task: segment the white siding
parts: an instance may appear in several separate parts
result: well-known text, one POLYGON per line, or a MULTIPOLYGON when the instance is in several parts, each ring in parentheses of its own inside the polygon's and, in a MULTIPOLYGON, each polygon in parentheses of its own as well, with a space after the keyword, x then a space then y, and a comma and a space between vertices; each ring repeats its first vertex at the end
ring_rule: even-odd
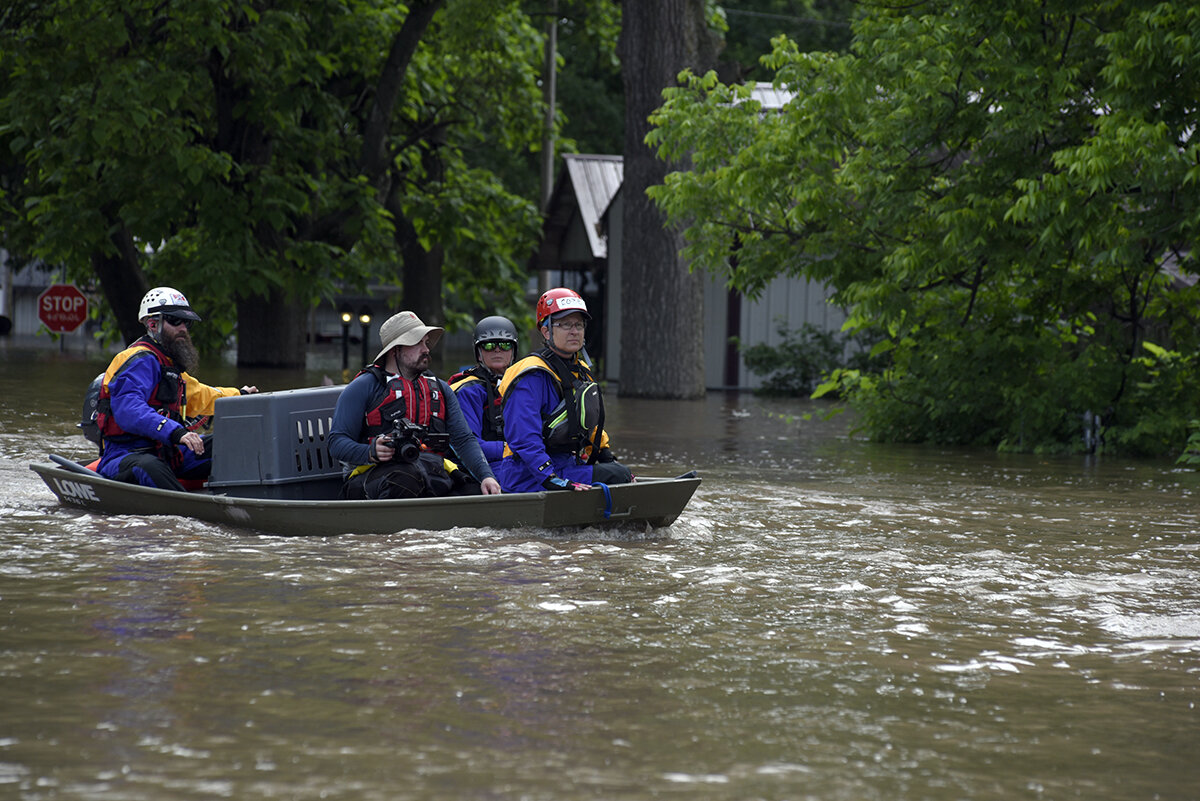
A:
MULTIPOLYGON (((805 279, 777 277, 757 300, 742 299, 740 337, 744 347, 761 343, 776 347, 783 342, 778 332, 781 318, 788 331, 795 331, 808 322, 825 331, 839 331, 846 318, 844 311, 826 301, 829 294, 823 285, 805 279)), ((761 378, 750 374, 742 364, 739 369, 740 386, 756 388, 762 384, 761 378)))

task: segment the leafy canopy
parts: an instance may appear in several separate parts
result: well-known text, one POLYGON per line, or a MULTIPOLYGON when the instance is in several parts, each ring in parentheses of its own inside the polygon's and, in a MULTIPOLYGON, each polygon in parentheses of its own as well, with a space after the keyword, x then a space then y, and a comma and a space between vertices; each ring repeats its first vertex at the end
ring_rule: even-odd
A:
POLYGON ((175 284, 230 329, 234 300, 283 292, 303 305, 312 304, 345 286, 398 283, 397 208, 425 247, 444 251, 447 288, 457 314, 470 314, 467 304, 517 295, 524 262, 538 232, 537 209, 472 154, 485 142, 502 149, 529 150, 537 140, 542 35, 518 1, 448 0, 417 43, 386 133, 387 177, 370 173, 364 161, 364 136, 390 49, 415 9, 443 6, 435 1, 398 4, 385 0, 198 0, 167 4, 145 0, 16 1, 0 12, 0 225, 8 249, 64 266, 75 281, 90 282, 97 256, 122 253, 145 269, 151 282, 175 284))
POLYGON ((776 275, 804 276, 828 283, 834 301, 851 310, 848 327, 880 340, 874 351, 887 365, 879 371, 837 370, 818 394, 836 387, 852 400, 871 436, 887 440, 973 443, 1025 450, 1073 450, 1086 447, 1081 420, 1099 416, 1108 448, 1147 455, 1182 450, 1189 420, 1200 417, 1197 263, 1192 247, 1200 220, 1200 144, 1193 134, 1200 98, 1200 9, 1193 3, 1000 0, 994 3, 948 2, 872 8, 855 22, 851 54, 805 53, 782 37, 762 62, 773 70, 775 84, 796 94, 781 113, 763 114, 744 87, 721 85, 713 75, 686 77, 686 86, 669 91, 650 138, 666 159, 691 155, 693 170, 672 174, 651 194, 674 221, 687 226, 687 254, 696 266, 727 275, 730 284, 754 296, 776 275))

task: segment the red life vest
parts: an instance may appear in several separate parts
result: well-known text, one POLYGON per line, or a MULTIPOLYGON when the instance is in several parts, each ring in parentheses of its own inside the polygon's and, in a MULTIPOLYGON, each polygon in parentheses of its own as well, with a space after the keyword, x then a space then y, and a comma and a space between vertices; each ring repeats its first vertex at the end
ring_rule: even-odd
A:
MULTIPOLYGON (((365 424, 367 437, 375 437, 391 431, 396 420, 404 418, 423 428, 426 434, 436 434, 443 441, 448 430, 446 422, 446 406, 440 382, 430 374, 421 374, 412 382, 400 376, 389 377, 384 370, 376 365, 370 365, 362 371, 373 375, 387 390, 379 404, 365 413, 365 424)), ((446 448, 429 449, 444 455, 446 448)))
POLYGON ((101 385, 97 409, 96 421, 102 440, 117 440, 122 437, 131 437, 117 423, 111 411, 110 383, 127 365, 147 352, 154 356, 160 363, 160 376, 156 389, 146 401, 157 413, 183 424, 186 396, 186 385, 181 371, 152 339, 142 337, 116 356, 107 372, 101 385))

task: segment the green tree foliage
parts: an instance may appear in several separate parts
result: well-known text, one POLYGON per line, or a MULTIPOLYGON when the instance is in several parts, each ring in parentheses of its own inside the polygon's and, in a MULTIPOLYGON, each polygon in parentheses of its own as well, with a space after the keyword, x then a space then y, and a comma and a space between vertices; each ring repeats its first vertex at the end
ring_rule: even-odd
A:
POLYGON ((1126 453, 1153 454, 1183 450, 1189 420, 1200 416, 1196 235, 1200 221, 1200 144, 1194 129, 1200 104, 1200 8, 1191 3, 1000 0, 994 3, 946 2, 872 8, 857 21, 850 55, 806 54, 782 38, 764 62, 795 97, 782 113, 763 116, 743 91, 705 75, 674 91, 656 116, 653 140, 665 158, 691 153, 694 169, 672 174, 652 193, 673 220, 688 224, 688 255, 696 265, 726 273, 733 285, 755 295, 777 274, 801 275, 826 282, 851 313, 849 327, 883 338, 874 351, 889 361, 878 374, 844 369, 830 383, 851 397, 872 436, 890 440, 987 444, 1012 449, 1074 450, 1084 447, 1081 419, 1098 414, 1106 446, 1126 453))
POLYGON ((221 332, 232 329, 234 300, 253 317, 278 301, 304 308, 344 286, 401 282, 397 263, 405 261, 405 298, 433 296, 436 306, 419 310, 440 322, 444 278, 453 316, 465 317, 519 292, 521 263, 538 233, 537 209, 470 156, 485 141, 516 150, 536 143, 541 35, 515 0, 415 0, 406 6, 383 0, 192 0, 184 4, 141 0, 16 1, 0 12, 0 177, 4 237, 9 249, 64 265, 76 281, 99 276, 127 339, 137 328, 131 308, 148 283, 171 283, 209 311, 221 332))
POLYGON ((738 0, 720 4, 729 29, 725 32, 725 49, 721 56, 722 65, 728 65, 730 82, 770 80, 770 70, 761 64, 760 57, 772 50, 771 40, 783 34, 802 51, 828 51, 843 52, 849 49, 851 38, 850 20, 859 4, 853 0, 738 0))
POLYGON ((1177 462, 1183 464, 1194 466, 1200 469, 1200 420, 1194 420, 1189 423, 1190 434, 1185 451, 1178 457, 1177 462))
POLYGON ((559 146, 563 152, 621 154, 623 145, 624 107, 620 64, 616 56, 616 44, 620 26, 619 6, 602 0, 598 2, 559 3, 560 9, 566 4, 568 13, 561 16, 558 32, 561 68, 558 79, 558 103, 562 113, 561 125, 564 139, 559 146))

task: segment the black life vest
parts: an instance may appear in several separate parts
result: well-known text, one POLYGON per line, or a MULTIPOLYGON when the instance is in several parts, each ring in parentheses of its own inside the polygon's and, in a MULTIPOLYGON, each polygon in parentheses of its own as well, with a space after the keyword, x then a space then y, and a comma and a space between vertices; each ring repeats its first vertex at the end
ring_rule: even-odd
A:
POLYGON ((498 390, 499 377, 493 375, 491 371, 479 364, 461 371, 453 376, 449 382, 456 395, 460 388, 476 381, 482 382, 486 389, 486 403, 482 417, 482 438, 488 441, 504 441, 502 399, 498 390))
POLYGON ((133 437, 119 426, 112 413, 110 387, 111 381, 125 369, 134 359, 142 357, 147 352, 157 359, 161 367, 158 385, 146 402, 158 413, 183 425, 186 406, 186 386, 181 371, 150 337, 142 337, 116 356, 102 380, 96 405, 95 421, 102 441, 123 441, 133 437))
POLYGON ((588 364, 581 359, 573 359, 570 364, 561 356, 549 348, 543 349, 524 358, 507 371, 501 383, 501 391, 507 398, 507 389, 532 369, 542 369, 554 376, 561 400, 548 414, 543 414, 543 439, 547 453, 581 453, 590 448, 587 464, 594 464, 598 456, 604 421, 604 405, 599 386, 594 380, 588 364))
POLYGON ((428 450, 444 455, 448 450, 447 441, 446 406, 440 382, 431 374, 425 372, 411 382, 401 376, 390 377, 379 365, 369 365, 358 374, 368 373, 374 376, 387 390, 380 403, 365 413, 366 435, 372 438, 391 431, 396 421, 403 418, 422 428, 424 432, 419 437, 428 450))

